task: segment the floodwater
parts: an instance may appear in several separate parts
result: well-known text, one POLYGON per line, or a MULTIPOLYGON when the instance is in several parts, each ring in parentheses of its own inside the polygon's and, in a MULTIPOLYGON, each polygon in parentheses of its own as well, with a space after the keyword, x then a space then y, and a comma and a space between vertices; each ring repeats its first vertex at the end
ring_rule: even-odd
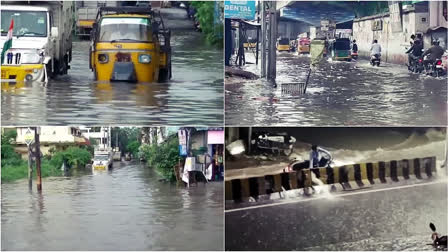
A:
POLYGON ((429 227, 430 221, 435 224, 439 233, 447 234, 448 213, 447 204, 447 186, 446 182, 393 190, 374 192, 335 198, 326 198, 305 202, 294 202, 287 204, 226 213, 226 225, 225 230, 226 250, 313 250, 317 251, 334 250, 383 250, 392 251, 401 250, 410 251, 434 250, 431 245, 431 231, 429 227))
MULTIPOLYGON (((338 192, 327 195, 300 196, 294 191, 287 191, 286 198, 242 204, 238 203, 226 202, 226 209, 237 209, 237 211, 227 212, 225 218, 225 238, 226 250, 312 250, 316 251, 335 250, 343 251, 348 250, 434 250, 430 244, 431 231, 429 227, 430 221, 435 224, 439 233, 446 235, 448 231, 448 190, 447 167, 441 168, 446 156, 446 129, 426 128, 270 128, 270 132, 286 132, 298 139, 293 152, 290 157, 294 156, 300 160, 309 158, 310 144, 317 144, 332 152, 335 166, 360 162, 386 161, 420 157, 437 156, 437 170, 432 179, 390 181, 385 184, 376 184, 367 189, 350 192, 338 192), (257 205, 257 209, 241 209, 257 205)), ((270 165, 249 167, 244 169, 226 170, 226 178, 253 177, 282 171, 287 165, 287 156, 283 160, 271 161, 270 165)), ((266 132, 267 128, 252 128, 253 131, 261 130, 266 132)))
POLYGON ((73 42, 73 57, 68 75, 56 77, 45 87, 36 83, 15 85, 2 83, 1 105, 2 109, 2 125, 65 125, 69 124, 96 125, 101 124, 140 125, 144 124, 159 125, 222 125, 224 119, 223 110, 223 70, 222 49, 217 49, 206 44, 204 37, 201 33, 190 30, 177 30, 172 32, 171 44, 173 52, 172 59, 173 78, 167 83, 138 84, 117 82, 97 84, 93 79, 93 74, 89 68, 89 41, 73 42))
MULTIPOLYGON (((270 83, 261 80, 240 82, 231 80, 232 84, 226 84, 226 100, 225 104, 226 118, 226 125, 240 126, 266 125, 289 126, 305 126, 318 125, 322 126, 343 125, 404 125, 423 126, 446 125, 447 117, 447 81, 446 77, 435 78, 409 73, 406 66, 384 63, 379 67, 373 67, 365 60, 349 62, 340 62, 324 61, 315 72, 311 73, 309 84, 305 95, 293 98, 282 96, 280 87, 282 83, 304 83, 309 68, 310 58, 306 55, 299 56, 295 53, 282 52, 277 54, 277 88, 270 83)), ((259 74, 259 67, 253 64, 247 64, 243 69, 259 74)), ((246 55, 246 60, 251 63, 256 62, 253 53, 249 51, 246 55)))
POLYGON ((189 188, 177 187, 173 184, 160 181, 154 171, 138 163, 116 162, 111 172, 81 173, 66 177, 43 178, 43 193, 29 192, 26 180, 2 184, 2 250, 223 250, 223 187, 221 182, 212 182, 189 188))

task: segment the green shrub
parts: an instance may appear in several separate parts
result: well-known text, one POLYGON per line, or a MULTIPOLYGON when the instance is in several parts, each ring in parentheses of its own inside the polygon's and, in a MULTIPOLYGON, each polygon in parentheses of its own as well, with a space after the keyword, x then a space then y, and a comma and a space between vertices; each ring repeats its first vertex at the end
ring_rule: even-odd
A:
POLYGON ((70 147, 65 150, 60 152, 55 153, 51 159, 50 163, 55 167, 61 167, 63 163, 64 159, 66 160, 68 165, 72 167, 79 167, 84 166, 88 163, 89 163, 92 158, 92 154, 87 150, 82 148, 76 147, 70 147))
MULTIPOLYGON (((202 31, 205 35, 208 42, 212 44, 217 45, 222 48, 223 44, 223 26, 221 21, 218 25, 215 22, 215 4, 219 4, 214 1, 193 1, 189 3, 197 9, 196 16, 199 21, 202 31)), ((220 11, 222 11, 222 7, 219 5, 220 11)))
POLYGON ((177 136, 175 137, 171 137, 163 143, 157 146, 156 144, 150 145, 142 145, 140 148, 140 153, 147 161, 148 166, 155 168, 158 173, 165 179, 171 181, 175 181, 176 179, 174 171, 174 166, 178 164, 179 158, 179 153, 178 140, 177 136))
POLYGON ((129 152, 134 156, 138 155, 140 144, 138 141, 131 141, 131 142, 127 144, 126 149, 129 152))

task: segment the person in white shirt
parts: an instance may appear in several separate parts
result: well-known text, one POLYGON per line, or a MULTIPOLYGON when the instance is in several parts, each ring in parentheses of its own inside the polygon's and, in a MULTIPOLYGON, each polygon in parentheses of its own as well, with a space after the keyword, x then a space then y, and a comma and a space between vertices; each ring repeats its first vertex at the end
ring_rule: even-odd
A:
POLYGON ((332 156, 330 152, 316 145, 312 145, 310 155, 310 161, 309 168, 326 167, 332 159, 332 156))
POLYGON ((378 54, 380 57, 381 53, 381 46, 377 43, 379 42, 375 39, 373 42, 373 43, 370 49, 371 55, 371 56, 376 55, 378 54))

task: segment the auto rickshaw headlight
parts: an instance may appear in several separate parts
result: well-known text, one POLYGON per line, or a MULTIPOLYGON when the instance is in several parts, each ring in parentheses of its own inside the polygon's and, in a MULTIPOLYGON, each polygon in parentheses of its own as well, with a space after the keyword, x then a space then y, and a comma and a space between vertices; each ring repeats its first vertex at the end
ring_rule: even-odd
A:
POLYGON ((107 63, 109 59, 108 55, 106 54, 100 54, 99 53, 98 58, 99 63, 107 63))
POLYGON ((150 63, 151 61, 151 55, 145 54, 140 54, 139 57, 139 62, 142 63, 150 63))

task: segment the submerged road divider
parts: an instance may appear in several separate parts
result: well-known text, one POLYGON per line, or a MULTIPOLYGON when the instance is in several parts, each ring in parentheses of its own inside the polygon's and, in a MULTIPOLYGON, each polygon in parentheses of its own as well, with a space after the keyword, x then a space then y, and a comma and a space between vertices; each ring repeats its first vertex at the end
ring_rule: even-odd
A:
POLYGON ((312 187, 311 172, 314 172, 317 178, 321 180, 323 184, 331 185, 331 190, 350 190, 373 186, 371 185, 393 182, 399 182, 400 180, 417 179, 426 179, 431 178, 436 171, 436 157, 419 158, 354 164, 335 167, 329 167, 310 169, 305 169, 298 171, 286 172, 255 177, 229 180, 225 181, 225 199, 237 202, 245 201, 252 197, 256 200, 261 196, 296 189, 312 187))

